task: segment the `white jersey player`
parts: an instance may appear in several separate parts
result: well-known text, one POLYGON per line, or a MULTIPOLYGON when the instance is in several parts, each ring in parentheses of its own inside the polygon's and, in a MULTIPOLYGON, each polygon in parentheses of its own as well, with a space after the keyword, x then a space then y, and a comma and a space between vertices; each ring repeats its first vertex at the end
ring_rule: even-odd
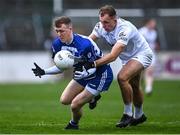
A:
POLYGON ((145 68, 151 63, 151 59, 149 62, 149 63, 145 61, 140 61, 142 59, 140 58, 136 58, 137 55, 141 52, 141 53, 145 53, 150 55, 152 54, 152 50, 150 49, 148 44, 146 41, 138 31, 136 27, 131 23, 121 18, 117 19, 117 24, 114 30, 110 32, 107 32, 103 27, 102 23, 100 22, 97 23, 91 35, 95 35, 98 38, 102 37, 105 38, 108 43, 113 47, 117 42, 125 45, 125 47, 122 53, 119 54, 119 58, 122 60, 123 64, 127 64, 125 63, 132 58, 137 60, 141 62, 145 68))
MULTIPOLYGON (((156 25, 156 21, 153 19, 148 19, 143 27, 140 28, 139 31, 144 37, 153 51, 154 53, 155 54, 156 50, 156 49, 157 41, 156 43, 157 37, 157 33, 155 29, 156 25)), ((145 79, 145 91, 148 95, 152 93, 152 89, 154 77, 153 72, 154 74, 154 69, 156 61, 156 55, 152 55, 154 56, 153 57, 152 61, 151 66, 149 66, 145 71, 145 75, 144 73, 145 79)))
POLYGON ((91 68, 95 67, 97 68, 102 65, 109 63, 115 60, 119 56, 123 63, 123 67, 119 72, 117 77, 118 81, 121 91, 124 104, 124 112, 122 117, 116 126, 121 128, 130 125, 136 125, 144 122, 147 118, 144 113, 142 108, 143 100, 143 96, 140 85, 141 79, 141 72, 151 64, 152 58, 153 53, 148 44, 142 35, 141 35, 133 24, 125 20, 121 19, 117 19, 116 12, 114 8, 110 5, 106 5, 101 7, 99 13, 99 18, 100 22, 97 23, 93 31, 89 37, 95 40, 102 37, 110 44, 112 48, 110 53, 93 62, 88 63, 91 68), (134 113, 132 108, 132 104, 134 104, 134 113))

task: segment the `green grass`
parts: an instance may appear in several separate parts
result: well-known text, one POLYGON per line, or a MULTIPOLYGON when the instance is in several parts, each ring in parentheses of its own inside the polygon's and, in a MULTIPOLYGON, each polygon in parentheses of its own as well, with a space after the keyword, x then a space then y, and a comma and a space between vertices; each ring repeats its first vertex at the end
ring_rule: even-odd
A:
POLYGON ((149 97, 145 96, 144 106, 144 110, 147 116, 148 116, 148 120, 144 124, 133 127, 129 127, 122 129, 114 127, 116 123, 122 115, 123 109, 123 105, 120 93, 117 82, 113 82, 108 92, 102 94, 103 96, 96 109, 94 110, 89 110, 87 105, 83 108, 84 113, 82 118, 80 122, 80 130, 76 131, 70 131, 64 130, 64 128, 70 119, 70 111, 69 106, 64 106, 59 103, 59 98, 68 81, 64 81, 66 82, 62 82, 51 84, 0 84, 0 133, 11 134, 9 133, 18 134, 85 134, 138 134, 142 133, 149 134, 159 134, 180 133, 180 81, 157 81, 155 82, 153 95, 149 97))

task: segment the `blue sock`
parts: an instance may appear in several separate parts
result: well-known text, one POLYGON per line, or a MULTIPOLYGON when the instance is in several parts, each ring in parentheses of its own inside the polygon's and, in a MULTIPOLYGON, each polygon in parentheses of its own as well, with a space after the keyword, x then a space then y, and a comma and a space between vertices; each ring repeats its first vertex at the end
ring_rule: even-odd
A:
POLYGON ((72 121, 74 120, 70 120, 70 124, 74 125, 75 126, 79 125, 77 124, 79 123, 72 121))

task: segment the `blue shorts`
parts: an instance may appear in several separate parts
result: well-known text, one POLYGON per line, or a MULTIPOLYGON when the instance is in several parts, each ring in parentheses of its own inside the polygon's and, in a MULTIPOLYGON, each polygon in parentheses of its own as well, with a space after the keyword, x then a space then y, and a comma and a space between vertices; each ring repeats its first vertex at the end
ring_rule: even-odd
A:
POLYGON ((106 91, 107 91, 109 87, 112 82, 113 78, 113 73, 111 68, 108 64, 108 66, 106 66, 102 69, 104 70, 101 70, 97 69, 96 74, 97 75, 93 78, 88 80, 83 79, 79 80, 76 80, 79 84, 83 86, 87 90, 91 93, 96 96, 97 95, 101 92, 106 91))

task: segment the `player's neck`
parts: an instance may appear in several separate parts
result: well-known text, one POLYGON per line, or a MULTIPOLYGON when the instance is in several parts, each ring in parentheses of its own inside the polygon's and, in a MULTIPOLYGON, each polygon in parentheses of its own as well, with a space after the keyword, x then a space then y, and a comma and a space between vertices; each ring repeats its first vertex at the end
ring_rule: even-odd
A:
POLYGON ((66 43, 68 45, 72 43, 73 41, 73 33, 72 33, 69 39, 66 43))

